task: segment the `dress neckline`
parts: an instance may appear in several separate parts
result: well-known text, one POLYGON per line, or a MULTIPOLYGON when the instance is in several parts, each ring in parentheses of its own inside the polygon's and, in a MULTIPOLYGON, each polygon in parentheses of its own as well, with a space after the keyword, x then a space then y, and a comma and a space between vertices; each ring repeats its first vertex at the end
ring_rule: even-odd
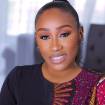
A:
POLYGON ((75 77, 71 80, 69 80, 65 82, 60 83, 56 83, 52 82, 44 77, 42 71, 42 63, 40 66, 40 72, 42 79, 51 84, 55 84, 53 85, 58 84, 65 84, 73 81, 80 77, 84 72, 86 70, 81 69, 80 73, 78 73, 76 77, 75 77))

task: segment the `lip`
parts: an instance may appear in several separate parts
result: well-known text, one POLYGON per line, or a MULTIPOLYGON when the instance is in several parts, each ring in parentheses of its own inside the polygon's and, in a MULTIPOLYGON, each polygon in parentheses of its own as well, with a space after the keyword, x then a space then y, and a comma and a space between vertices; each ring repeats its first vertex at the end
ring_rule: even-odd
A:
POLYGON ((66 57, 66 54, 61 54, 63 55, 55 55, 50 57, 50 61, 54 64, 59 64, 65 61, 66 57))

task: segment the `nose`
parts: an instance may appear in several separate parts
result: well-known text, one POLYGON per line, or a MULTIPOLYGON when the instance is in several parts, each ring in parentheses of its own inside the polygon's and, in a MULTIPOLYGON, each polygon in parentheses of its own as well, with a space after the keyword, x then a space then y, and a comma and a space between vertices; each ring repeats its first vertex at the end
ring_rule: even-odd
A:
POLYGON ((61 50, 63 46, 62 45, 60 41, 58 40, 60 39, 55 38, 57 39, 52 39, 51 46, 52 51, 57 51, 61 50))

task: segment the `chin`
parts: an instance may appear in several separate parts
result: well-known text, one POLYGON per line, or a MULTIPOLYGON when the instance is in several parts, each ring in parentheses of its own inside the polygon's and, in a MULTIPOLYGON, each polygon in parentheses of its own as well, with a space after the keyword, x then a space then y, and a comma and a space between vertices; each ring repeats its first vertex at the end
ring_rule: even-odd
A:
POLYGON ((57 71, 61 71, 65 70, 69 68, 69 63, 68 65, 65 61, 65 63, 57 64, 50 64, 50 68, 52 68, 52 69, 57 71))

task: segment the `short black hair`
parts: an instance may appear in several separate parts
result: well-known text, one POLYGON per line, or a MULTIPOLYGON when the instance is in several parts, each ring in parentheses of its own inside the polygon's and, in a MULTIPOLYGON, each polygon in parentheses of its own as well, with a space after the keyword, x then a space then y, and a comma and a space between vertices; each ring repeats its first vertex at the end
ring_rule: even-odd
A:
POLYGON ((69 13, 73 15, 76 21, 77 25, 77 27, 80 27, 80 24, 78 14, 71 4, 66 0, 55 0, 53 1, 48 3, 43 6, 38 12, 35 19, 35 27, 37 22, 37 21, 41 14, 45 11, 49 9, 56 8, 60 9, 69 13))

